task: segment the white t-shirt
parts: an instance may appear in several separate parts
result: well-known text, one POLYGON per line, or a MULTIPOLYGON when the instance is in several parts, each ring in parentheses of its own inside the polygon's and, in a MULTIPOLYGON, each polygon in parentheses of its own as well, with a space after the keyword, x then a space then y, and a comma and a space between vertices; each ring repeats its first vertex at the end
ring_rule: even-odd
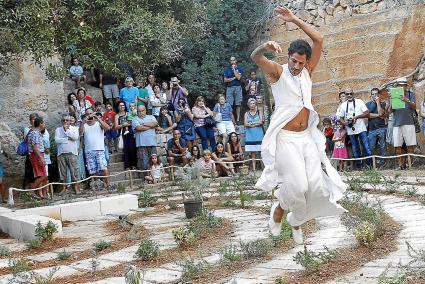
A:
POLYGON ((84 139, 85 151, 103 150, 105 149, 104 142, 104 132, 100 125, 100 123, 96 121, 95 124, 91 125, 91 126, 86 123, 84 125, 84 139))
MULTIPOLYGON (((346 101, 341 104, 338 109, 337 117, 344 119, 347 122, 348 119, 360 115, 366 111, 368 111, 368 109, 363 101, 359 99, 355 99, 354 101, 346 101)), ((352 135, 361 133, 362 132, 367 131, 366 125, 364 119, 357 119, 355 124, 353 125, 355 129, 353 132, 352 128, 347 126, 345 127, 348 135, 352 135)))
MULTIPOLYGON (((161 100, 154 94, 150 94, 149 96, 149 100, 151 104, 152 105, 152 102, 159 103, 157 104, 161 103, 161 100)), ((160 108, 162 107, 156 107, 152 106, 152 107, 152 115, 157 116, 161 115, 160 114, 160 108)), ((160 95, 164 102, 165 100, 166 102, 166 95, 165 93, 161 93, 160 95)))

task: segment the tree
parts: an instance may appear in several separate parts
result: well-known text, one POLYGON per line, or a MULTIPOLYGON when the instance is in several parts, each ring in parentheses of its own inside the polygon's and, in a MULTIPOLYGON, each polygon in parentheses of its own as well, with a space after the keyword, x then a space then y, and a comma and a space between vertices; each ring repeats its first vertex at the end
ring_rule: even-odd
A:
MULTIPOLYGON (((125 64, 131 67, 136 74, 144 74, 151 71, 160 64, 170 64, 181 57, 185 43, 194 42, 208 32, 206 21, 206 8, 197 0, 87 0, 3 0, 0 10, 0 36, 2 40, 0 44, 0 70, 4 71, 9 63, 29 56, 39 63, 53 56, 59 55, 62 59, 67 60, 76 55, 87 66, 95 66, 107 72, 118 74, 123 72, 118 66, 125 64)), ((49 66, 51 72, 57 70, 57 66, 49 66)))
POLYGON ((211 0, 206 2, 206 6, 209 30, 210 32, 195 42, 185 42, 184 46, 182 59, 173 64, 178 75, 184 81, 185 85, 193 95, 202 95, 213 99, 217 94, 224 92, 223 76, 223 72, 228 63, 230 56, 234 55, 245 69, 245 75, 248 74, 250 67, 254 67, 249 57, 256 40, 259 31, 266 22, 266 17, 270 16, 271 1, 263 0, 237 0, 233 1, 211 0))

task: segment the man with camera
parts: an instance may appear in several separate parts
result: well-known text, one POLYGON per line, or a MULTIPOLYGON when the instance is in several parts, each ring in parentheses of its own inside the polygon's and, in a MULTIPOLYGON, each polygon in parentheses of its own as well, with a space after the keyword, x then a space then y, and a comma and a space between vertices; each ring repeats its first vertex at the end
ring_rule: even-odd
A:
POLYGON ((89 174, 92 175, 104 176, 104 181, 109 187, 109 175, 107 167, 107 162, 105 154, 104 131, 110 130, 110 126, 99 117, 95 115, 92 109, 88 109, 84 117, 79 130, 81 136, 84 135, 84 143, 86 158, 86 164, 89 174))
MULTIPOLYGON (((386 148, 386 134, 387 128, 386 119, 388 116, 389 103, 383 96, 380 92, 378 88, 373 88, 371 91, 371 100, 365 104, 369 111, 368 128, 368 137, 370 149, 373 155, 375 147, 378 142, 380 152, 379 153, 380 156, 385 156, 386 148)), ((378 159, 378 166, 381 167, 384 165, 385 161, 384 159, 378 159)))
POLYGON ((179 101, 180 99, 184 99, 186 104, 188 103, 187 100, 188 94, 189 96, 188 90, 180 85, 180 79, 179 81, 177 77, 171 77, 170 83, 171 95, 171 103, 174 108, 175 109, 173 109, 169 107, 169 110, 172 111, 177 110, 179 107, 179 101))
MULTIPOLYGON (((362 157, 362 152, 360 146, 361 145, 363 149, 363 156, 371 156, 371 152, 368 138, 366 125, 363 118, 369 118, 369 111, 365 104, 362 100, 354 98, 354 94, 352 88, 347 88, 344 92, 347 100, 341 104, 338 110, 337 117, 339 117, 342 124, 345 125, 346 130, 351 142, 354 157, 358 158, 362 157)), ((362 161, 357 159, 356 163, 357 169, 362 169, 362 161)), ((371 159, 366 160, 368 166, 371 166, 371 159)))
POLYGON ((230 63, 224 72, 224 82, 226 85, 226 100, 230 105, 233 109, 233 105, 237 106, 236 107, 236 122, 240 122, 240 108, 242 100, 242 94, 241 79, 243 72, 242 68, 237 62, 236 58, 232 55, 230 58, 230 63))

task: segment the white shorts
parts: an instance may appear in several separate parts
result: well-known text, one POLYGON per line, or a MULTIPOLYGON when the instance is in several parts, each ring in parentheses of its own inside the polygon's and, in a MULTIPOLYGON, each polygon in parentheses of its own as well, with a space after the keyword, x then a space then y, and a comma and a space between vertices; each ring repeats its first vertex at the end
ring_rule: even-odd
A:
POLYGON ((217 124, 216 128, 217 126, 218 133, 219 135, 223 135, 225 133, 229 135, 230 133, 235 132, 235 127, 232 121, 222 121, 218 123, 217 124))
POLYGON ((415 126, 413 125, 404 125, 400 126, 394 126, 393 129, 393 137, 394 147, 401 147, 405 141, 406 146, 414 146, 417 144, 415 126))

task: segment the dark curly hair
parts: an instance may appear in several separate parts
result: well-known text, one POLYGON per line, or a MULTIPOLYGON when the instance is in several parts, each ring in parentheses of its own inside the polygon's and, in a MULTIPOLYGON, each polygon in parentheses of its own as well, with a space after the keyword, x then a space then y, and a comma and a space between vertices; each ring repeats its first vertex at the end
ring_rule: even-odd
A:
POLYGON ((288 49, 288 55, 290 56, 295 53, 297 53, 301 55, 306 55, 307 59, 307 60, 311 58, 312 50, 310 45, 307 41, 300 39, 299 39, 290 43, 290 45, 288 49))

